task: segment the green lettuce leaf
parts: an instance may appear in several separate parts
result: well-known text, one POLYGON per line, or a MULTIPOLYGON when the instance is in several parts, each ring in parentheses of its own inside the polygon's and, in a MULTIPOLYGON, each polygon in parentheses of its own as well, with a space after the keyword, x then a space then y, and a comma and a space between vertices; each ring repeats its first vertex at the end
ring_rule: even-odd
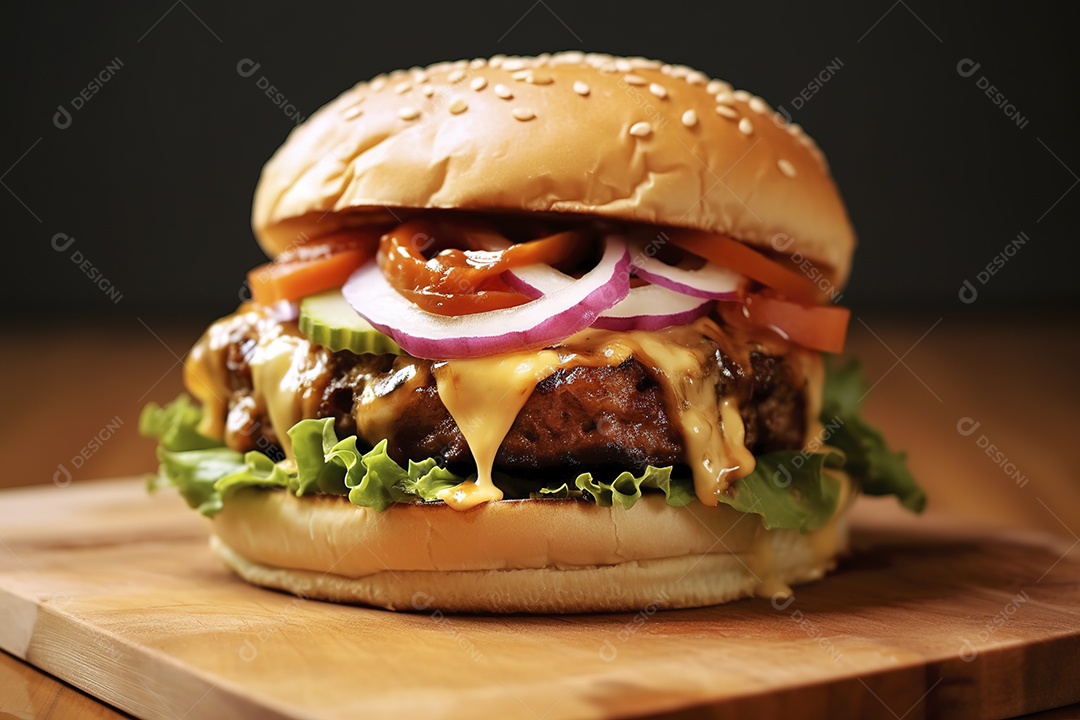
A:
POLYGON ((256 451, 251 451, 244 454, 243 459, 243 465, 240 469, 217 480, 213 488, 221 497, 225 497, 230 491, 243 487, 289 487, 293 480, 293 476, 263 453, 256 451))
POLYGON ((844 468, 867 495, 896 495, 903 506, 914 512, 922 512, 926 503, 926 495, 907 468, 905 453, 892 451, 879 431, 865 422, 859 414, 859 403, 867 391, 857 363, 853 361, 841 368, 827 363, 821 421, 826 431, 825 442, 844 454, 844 468))
MULTIPOLYGON (((834 515, 840 494, 840 483, 822 471, 825 466, 836 466, 841 456, 790 451, 758 456, 755 471, 732 485, 728 492, 720 496, 720 501, 742 512, 759 515, 765 527, 798 529, 804 532, 820 527, 834 515)), ((550 498, 588 498, 602 506, 619 505, 626 509, 632 508, 645 491, 660 491, 664 493, 668 505, 679 507, 687 505, 696 499, 693 482, 689 477, 672 477, 673 467, 656 468, 650 466, 638 477, 626 471, 610 482, 598 480, 590 473, 580 474, 573 483, 552 484, 533 493, 531 497, 550 498)))
POLYGON ((317 420, 302 420, 289 430, 296 462, 297 473, 292 488, 298 496, 310 492, 347 494, 352 504, 382 510, 394 502, 435 501, 437 492, 461 483, 464 479, 438 466, 435 460, 428 459, 418 463, 410 461, 407 468, 402 468, 386 452, 386 442, 382 441, 366 453, 358 448, 356 435, 337 440, 331 417, 317 420))
POLYGON ((822 527, 835 512, 840 495, 840 483, 824 471, 826 467, 835 467, 842 459, 835 454, 808 453, 797 451, 781 451, 757 456, 755 468, 751 474, 733 483, 720 497, 720 501, 742 512, 760 515, 766 529, 796 529, 805 532, 822 527))
POLYGON ((183 395, 165 407, 149 404, 140 416, 140 432, 158 440, 159 472, 150 484, 152 489, 164 486, 174 486, 190 506, 209 516, 220 511, 228 494, 242 487, 285 487, 299 496, 310 493, 345 494, 356 505, 382 510, 394 502, 433 501, 439 491, 459 484, 464 479, 437 465, 434 459, 411 463, 404 469, 388 456, 385 440, 366 453, 358 449, 356 436, 337 440, 331 418, 301 421, 289 430, 295 458, 295 469, 285 463, 276 463, 262 452, 254 451, 242 454, 226 447, 219 441, 200 435, 196 430, 203 412, 183 395))
POLYGON ((155 403, 149 403, 142 410, 138 424, 139 434, 157 439, 160 446, 171 452, 206 449, 221 447, 222 443, 218 440, 201 435, 196 429, 202 417, 202 409, 194 404, 186 394, 181 394, 174 401, 163 407, 155 403))
POLYGON ((158 447, 159 470, 157 477, 151 479, 150 488, 155 489, 166 486, 174 486, 189 505, 205 515, 210 516, 221 510, 223 498, 216 486, 221 479, 243 471, 246 465, 242 454, 224 447, 176 452, 158 447))
MULTIPOLYGON (((439 468, 435 460, 430 458, 420 463, 410 461, 407 469, 401 467, 386 452, 387 443, 384 439, 370 451, 362 456, 357 456, 354 461, 362 468, 362 472, 351 472, 346 478, 346 484, 349 488, 349 500, 354 504, 382 511, 393 502, 426 501, 435 501, 438 491, 459 485, 464 479, 443 468, 439 468)), ((350 437, 340 442, 338 446, 355 446, 355 437, 350 437)))
POLYGON ((582 497, 582 493, 580 489, 573 487, 568 483, 564 483, 542 487, 535 492, 529 494, 531 498, 544 498, 559 499, 578 498, 582 497))
MULTIPOLYGON (((672 479, 672 467, 659 468, 648 466, 642 474, 637 476, 629 472, 623 472, 610 482, 605 482, 595 479, 592 473, 582 473, 574 480, 574 486, 582 493, 593 499, 599 506, 611 506, 616 503, 626 509, 632 508, 642 494, 642 490, 657 490, 664 493, 668 505, 679 507, 687 505, 695 498, 692 479, 672 479)), ((539 495, 549 497, 571 497, 571 487, 565 483, 557 487, 541 489, 539 495)))
POLYGON ((332 418, 301 420, 288 431, 295 457, 296 474, 289 488, 299 497, 310 492, 318 492, 343 495, 349 493, 345 480, 348 468, 343 461, 334 461, 327 457, 339 445, 334 429, 334 422, 332 418))

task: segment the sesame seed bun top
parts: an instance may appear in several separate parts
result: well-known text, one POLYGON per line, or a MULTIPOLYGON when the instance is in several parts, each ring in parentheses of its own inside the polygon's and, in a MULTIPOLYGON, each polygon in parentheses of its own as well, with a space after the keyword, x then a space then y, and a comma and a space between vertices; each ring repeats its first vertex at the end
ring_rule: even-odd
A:
POLYGON ((529 58, 499 56, 396 71, 354 86, 298 126, 264 168, 254 197, 253 228, 262 248, 272 257, 299 240, 330 233, 400 207, 575 213, 722 233, 754 246, 800 254, 816 264, 838 286, 847 279, 856 238, 821 151, 801 129, 770 109, 762 99, 689 68, 643 59, 568 52, 529 58))

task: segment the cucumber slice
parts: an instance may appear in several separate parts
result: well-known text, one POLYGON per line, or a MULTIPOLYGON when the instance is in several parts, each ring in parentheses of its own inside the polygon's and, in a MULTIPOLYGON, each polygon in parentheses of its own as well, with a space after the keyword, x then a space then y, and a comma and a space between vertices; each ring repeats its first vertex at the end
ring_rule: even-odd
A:
POLYGON ((356 354, 389 354, 405 355, 404 351, 389 337, 375 329, 348 304, 338 289, 307 297, 300 302, 299 328, 308 339, 333 351, 348 350, 356 354))

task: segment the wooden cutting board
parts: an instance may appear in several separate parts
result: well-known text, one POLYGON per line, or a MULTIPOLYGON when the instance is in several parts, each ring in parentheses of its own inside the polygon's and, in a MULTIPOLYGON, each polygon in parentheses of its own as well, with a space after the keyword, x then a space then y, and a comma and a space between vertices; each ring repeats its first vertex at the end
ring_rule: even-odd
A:
POLYGON ((504 617, 401 614, 308 601, 246 585, 229 574, 207 550, 205 524, 170 491, 147 497, 139 480, 0 491, 0 647, 130 713, 148 718, 319 717, 523 717, 540 719, 682 713, 719 718, 785 716, 843 718, 977 717, 1014 715, 1080 701, 1080 551, 1050 538, 957 526, 944 519, 906 517, 889 502, 862 501, 855 514, 855 555, 825 581, 799 588, 791 605, 777 607, 769 600, 749 600, 702 610, 549 617, 504 617))

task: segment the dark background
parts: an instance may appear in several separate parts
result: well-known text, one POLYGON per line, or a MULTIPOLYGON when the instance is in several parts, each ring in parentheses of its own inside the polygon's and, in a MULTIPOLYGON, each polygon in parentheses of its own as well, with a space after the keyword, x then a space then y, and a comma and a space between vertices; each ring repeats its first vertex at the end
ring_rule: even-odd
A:
POLYGON ((165 0, 151 3, 37 3, 8 7, 1 32, 4 94, 0 203, 10 249, 0 296, 8 320, 78 316, 129 322, 134 318, 171 317, 206 320, 236 306, 245 271, 263 260, 248 225, 251 197, 261 167, 295 123, 255 86, 260 75, 272 82, 304 117, 354 83, 388 69, 498 53, 527 54, 573 48, 649 56, 694 66, 788 108, 826 150, 862 243, 846 302, 858 311, 931 311, 947 315, 984 314, 1020 308, 1075 308, 1080 298, 1075 268, 1066 256, 1075 231, 1080 144, 1074 116, 1076 25, 1055 3, 967 3, 946 8, 926 0, 876 1, 829 8, 761 3, 573 3, 562 0, 520 0, 487 5, 341 2, 282 5, 165 0), (1022 230, 1031 240, 984 286, 975 276, 1022 230), (71 99, 116 57, 123 66, 81 109, 72 111, 71 99), (1026 120, 1022 129, 976 86, 985 75, 1026 120), (827 64, 843 66, 800 110, 791 102, 827 64), (115 287, 115 303, 70 261, 76 249, 115 287), (965 278, 977 284, 978 302, 962 304, 957 294, 965 278), (247 57, 261 64, 255 76, 241 77, 236 64, 247 57), (967 57, 982 65, 970 78, 959 75, 956 64, 967 57), (60 130, 53 121, 61 103, 72 113, 71 126, 60 130), (57 232, 76 238, 62 253, 50 247, 57 232))

